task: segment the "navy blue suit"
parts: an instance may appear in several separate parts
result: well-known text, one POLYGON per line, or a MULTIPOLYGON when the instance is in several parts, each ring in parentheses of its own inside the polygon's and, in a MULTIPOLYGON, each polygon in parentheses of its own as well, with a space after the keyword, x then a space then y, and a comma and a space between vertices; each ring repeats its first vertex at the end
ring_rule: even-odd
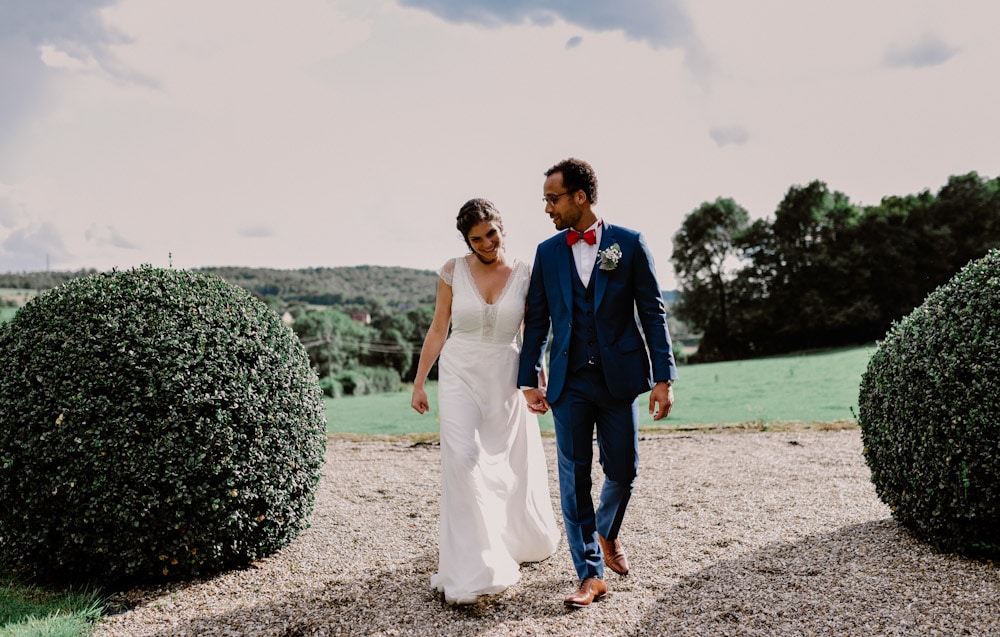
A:
POLYGON ((589 286, 583 287, 563 232, 538 245, 529 287, 518 382, 520 387, 536 387, 551 327, 552 339, 546 393, 555 421, 562 510, 570 549, 579 578, 603 577, 603 560, 596 534, 610 540, 616 539, 638 470, 638 395, 651 389, 654 383, 677 378, 661 293, 648 247, 640 233, 605 223, 600 247, 602 251, 617 243, 623 255, 614 270, 601 270, 596 262, 589 286), (600 461, 606 476, 596 511, 591 496, 591 473, 595 425, 600 461))

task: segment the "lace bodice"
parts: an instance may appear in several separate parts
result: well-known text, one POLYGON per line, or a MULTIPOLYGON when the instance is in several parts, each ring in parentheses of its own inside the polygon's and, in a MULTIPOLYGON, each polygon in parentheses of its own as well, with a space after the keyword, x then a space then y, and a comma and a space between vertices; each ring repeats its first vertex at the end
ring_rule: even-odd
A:
POLYGON ((455 259, 453 273, 443 269, 440 273, 441 278, 452 287, 452 338, 507 344, 513 343, 519 334, 525 307, 525 300, 530 277, 530 269, 525 263, 515 260, 512 266, 512 271, 501 293, 494 304, 489 304, 484 301, 476 286, 466 260, 462 257, 455 259))

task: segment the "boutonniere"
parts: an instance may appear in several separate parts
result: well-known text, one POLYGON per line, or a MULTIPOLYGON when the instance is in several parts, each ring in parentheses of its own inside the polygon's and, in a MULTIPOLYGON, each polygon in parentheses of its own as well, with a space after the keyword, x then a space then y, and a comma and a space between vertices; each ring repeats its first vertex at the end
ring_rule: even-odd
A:
POLYGON ((612 271, 616 268, 622 256, 622 252, 618 243, 614 243, 606 249, 599 251, 598 255, 599 259, 599 269, 605 271, 612 271))

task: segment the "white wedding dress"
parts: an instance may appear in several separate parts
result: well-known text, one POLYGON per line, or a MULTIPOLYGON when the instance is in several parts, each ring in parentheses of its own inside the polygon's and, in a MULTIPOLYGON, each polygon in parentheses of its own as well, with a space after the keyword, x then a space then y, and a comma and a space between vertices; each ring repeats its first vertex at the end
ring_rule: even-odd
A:
POLYGON ((548 488, 546 464, 536 416, 530 413, 516 384, 518 353, 517 338, 524 313, 530 268, 517 260, 501 295, 494 304, 486 304, 475 285, 467 261, 460 257, 454 261, 454 271, 441 270, 441 278, 452 287, 452 331, 440 355, 438 391, 442 468, 438 572, 431 577, 431 586, 444 593, 446 603, 474 603, 480 595, 498 593, 519 580, 519 563, 544 560, 555 551, 560 534, 555 521, 548 488))

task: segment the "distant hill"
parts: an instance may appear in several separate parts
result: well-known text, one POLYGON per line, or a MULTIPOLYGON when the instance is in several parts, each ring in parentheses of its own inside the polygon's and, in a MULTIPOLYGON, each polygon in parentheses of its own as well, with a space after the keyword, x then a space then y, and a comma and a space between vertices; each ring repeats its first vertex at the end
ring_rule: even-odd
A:
POLYGON ((76 278, 98 273, 97 269, 83 269, 76 271, 46 271, 11 273, 0 273, 0 289, 19 290, 45 290, 54 288, 76 278))
POLYGON ((274 297, 284 301, 337 306, 349 305, 366 306, 379 305, 393 310, 434 303, 438 275, 432 271, 390 266, 365 266, 318 268, 307 268, 292 270, 222 266, 198 269, 256 293, 262 297, 274 297))
MULTIPOLYGON (((292 270, 230 266, 200 268, 194 270, 215 275, 233 284, 244 288, 264 298, 272 297, 287 303, 304 303, 308 304, 373 308, 382 307, 390 310, 401 309, 434 303, 438 275, 433 271, 399 267, 366 266, 305 268, 292 270)), ((0 274, 0 287, 15 290, 45 290, 59 286, 72 279, 97 273, 96 269, 71 272, 49 271, 0 274)))

